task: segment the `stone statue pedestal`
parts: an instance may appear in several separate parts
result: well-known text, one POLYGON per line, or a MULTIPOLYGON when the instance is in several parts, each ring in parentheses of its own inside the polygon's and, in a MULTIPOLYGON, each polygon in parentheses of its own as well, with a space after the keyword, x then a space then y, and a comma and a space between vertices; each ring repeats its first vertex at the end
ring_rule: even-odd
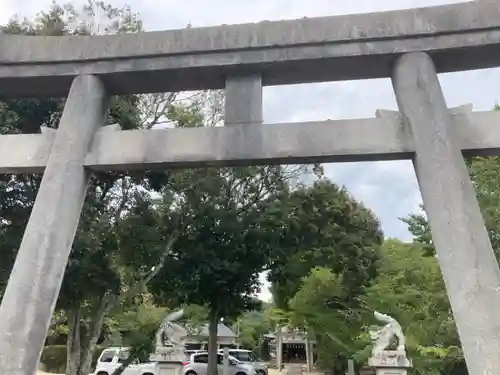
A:
POLYGON ((150 360, 160 362, 165 361, 169 361, 182 362, 185 360, 184 347, 157 347, 154 353, 150 355, 150 360))
POLYGON ((183 362, 173 362, 168 361, 170 362, 158 362, 156 368, 157 368, 156 375, 182 375, 184 366, 183 367, 183 362))
POLYGON ((182 375, 183 371, 184 363, 184 348, 173 348, 163 347, 156 349, 155 353, 150 355, 150 361, 158 363, 156 366, 157 370, 156 375, 182 375))
POLYGON ((407 375, 408 369, 412 367, 412 361, 406 357, 406 353, 403 351, 387 351, 389 350, 378 353, 380 354, 374 356, 369 359, 368 363, 375 371, 376 375, 407 375))

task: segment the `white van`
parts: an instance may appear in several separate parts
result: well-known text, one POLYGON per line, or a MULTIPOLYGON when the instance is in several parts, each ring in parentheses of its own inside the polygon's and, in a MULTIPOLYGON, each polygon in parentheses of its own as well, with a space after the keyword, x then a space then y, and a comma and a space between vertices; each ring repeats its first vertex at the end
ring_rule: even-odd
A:
MULTIPOLYGON (((99 357, 97 363, 95 372, 91 375, 111 375, 129 355, 129 348, 121 347, 111 347, 104 350, 99 357)), ((152 362, 142 363, 136 360, 126 368, 122 374, 125 375, 157 375, 158 373, 156 363, 152 362)))

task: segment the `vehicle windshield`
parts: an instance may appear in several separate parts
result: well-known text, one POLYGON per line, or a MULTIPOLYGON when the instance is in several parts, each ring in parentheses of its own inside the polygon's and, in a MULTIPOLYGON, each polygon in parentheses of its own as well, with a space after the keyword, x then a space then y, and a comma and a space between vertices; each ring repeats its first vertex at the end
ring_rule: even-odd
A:
POLYGON ((251 361, 256 362, 262 362, 264 361, 255 354, 256 353, 251 352, 250 351, 249 356, 251 360, 251 361))
POLYGON ((239 361, 244 362, 262 362, 253 352, 249 351, 239 350, 241 351, 237 351, 231 352, 231 355, 238 359, 239 361))
POLYGON ((117 353, 117 351, 115 350, 104 350, 102 354, 99 361, 109 363, 113 361, 113 359, 117 353))
POLYGON ((118 354, 118 363, 122 363, 127 360, 130 355, 130 350, 126 349, 122 349, 124 350, 120 350, 120 352, 118 354))

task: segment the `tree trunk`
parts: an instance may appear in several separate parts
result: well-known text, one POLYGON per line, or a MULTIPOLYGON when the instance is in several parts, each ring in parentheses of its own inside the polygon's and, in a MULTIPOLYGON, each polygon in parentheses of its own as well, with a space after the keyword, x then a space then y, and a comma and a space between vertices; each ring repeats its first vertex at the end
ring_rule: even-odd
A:
POLYGON ((347 366, 339 365, 334 365, 334 369, 333 371, 334 375, 342 375, 346 374, 347 370, 347 366))
POLYGON ((218 375, 217 366, 217 349, 218 336, 217 338, 218 329, 219 315, 217 310, 211 310, 209 317, 209 325, 208 329, 209 333, 208 344, 208 364, 207 375, 218 375))
POLYGON ((81 359, 79 371, 76 375, 87 375, 91 373, 91 369, 93 356, 97 342, 101 334, 105 317, 109 309, 111 301, 113 297, 106 293, 100 300, 91 316, 89 328, 84 345, 81 348, 81 359))
POLYGON ((105 316, 108 310, 112 296, 105 294, 98 301, 90 317, 90 321, 86 331, 83 335, 81 323, 82 319, 80 307, 68 310, 68 327, 67 350, 67 356, 66 375, 87 375, 91 373, 92 359, 96 344, 101 334, 105 316))
POLYGON ((67 357, 65 375, 78 375, 80 364, 80 351, 81 347, 80 332, 80 308, 75 308, 68 311, 68 322, 67 351, 67 357))

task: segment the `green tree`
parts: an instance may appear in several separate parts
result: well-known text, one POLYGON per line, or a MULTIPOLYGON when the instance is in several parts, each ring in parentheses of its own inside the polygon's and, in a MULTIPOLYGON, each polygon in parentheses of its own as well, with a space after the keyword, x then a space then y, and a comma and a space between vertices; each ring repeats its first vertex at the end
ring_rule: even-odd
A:
MULTIPOLYGON (((258 291, 260 286, 258 276, 267 266, 272 248, 273 233, 262 226, 268 204, 269 198, 285 186, 284 173, 280 167, 249 167, 245 168, 196 169, 185 173, 178 179, 173 178, 170 192, 177 203, 173 205, 167 200, 171 213, 165 217, 172 218, 182 209, 182 219, 189 222, 180 233, 163 269, 151 284, 151 291, 159 297, 176 304, 189 304, 206 305, 209 309, 209 374, 216 374, 217 325, 221 317, 232 317, 244 310, 252 308, 255 301, 253 297, 258 291)), ((166 228, 170 224, 170 220, 164 224, 166 228)))
POLYGON ((184 307, 184 316, 178 321, 184 324, 189 335, 200 337, 202 336, 203 329, 208 321, 209 315, 209 310, 207 306, 193 305, 188 305, 184 307))
POLYGON ((277 242, 277 249, 274 253, 268 278, 272 285, 272 290, 275 304, 280 308, 288 308, 289 302, 302 286, 302 278, 308 276, 313 267, 323 267, 343 276, 344 303, 354 302, 356 298, 377 274, 378 249, 384 238, 378 221, 372 212, 351 197, 348 192, 328 180, 324 179, 315 182, 312 186, 302 186, 288 193, 275 203, 269 225, 279 228, 279 238, 277 242))
POLYGON ((233 330, 238 334, 238 341, 244 348, 252 350, 262 356, 268 355, 262 352, 262 340, 264 335, 270 332, 274 328, 271 320, 266 310, 262 311, 256 310, 245 312, 237 318, 235 323, 233 325, 233 330))
POLYGON ((345 189, 340 188, 328 180, 322 179, 309 186, 301 186, 285 194, 281 199, 276 201, 270 221, 274 227, 279 228, 279 237, 270 267, 268 279, 272 282, 272 290, 275 304, 278 309, 273 312, 273 318, 277 325, 289 325, 309 330, 309 334, 315 336, 317 342, 318 364, 329 371, 343 373, 348 358, 356 349, 350 337, 361 326, 359 314, 359 298, 377 275, 379 254, 379 250, 383 237, 380 225, 374 214, 352 198, 345 189))
POLYGON ((347 359, 359 350, 359 344, 357 338, 363 326, 362 310, 338 305, 340 300, 346 300, 344 294, 349 292, 344 288, 343 274, 335 274, 332 270, 320 267, 312 268, 308 276, 304 277, 298 291, 289 302, 289 308, 290 324, 307 332, 310 337, 316 339, 317 366, 326 371, 335 374, 344 374, 347 369, 347 359))

